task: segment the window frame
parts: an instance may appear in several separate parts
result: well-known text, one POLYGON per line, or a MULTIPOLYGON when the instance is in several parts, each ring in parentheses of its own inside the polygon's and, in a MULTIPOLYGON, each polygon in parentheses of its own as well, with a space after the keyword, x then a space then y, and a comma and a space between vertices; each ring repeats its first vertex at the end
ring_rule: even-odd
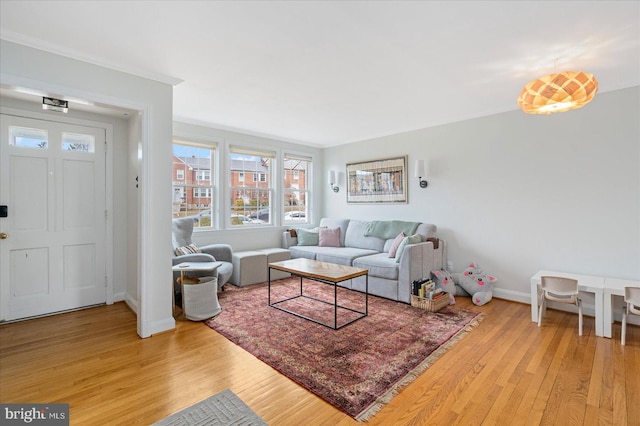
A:
POLYGON ((307 154, 300 154, 284 151, 281 159, 282 169, 282 192, 282 200, 281 204, 282 208, 281 216, 282 226, 288 226, 302 224, 310 224, 312 216, 311 203, 312 203, 313 171, 314 157, 307 154), (287 213, 294 211, 304 211, 304 220, 287 220, 287 213), (302 177, 299 168, 287 168, 288 161, 306 162, 305 167, 301 169, 306 171, 302 177), (304 210, 300 210, 299 203, 295 209, 292 204, 287 204, 287 200, 304 200, 304 210), (290 171, 289 185, 287 185, 287 172, 290 171), (298 194, 295 198, 293 194, 298 194), (299 188, 302 184, 303 188, 299 188))
POLYGON ((218 144, 209 142, 174 136, 172 143, 173 167, 175 173, 171 175, 176 179, 172 182, 173 194, 173 204, 172 217, 193 217, 197 219, 194 225, 194 232, 213 230, 218 229, 217 210, 214 206, 219 205, 216 176, 219 172, 218 160, 219 152, 218 144), (188 159, 194 158, 190 156, 179 157, 176 153, 176 146, 184 147, 185 153, 194 150, 197 154, 197 167, 188 166, 188 159), (210 180, 198 179, 200 173, 208 171, 210 180), (185 167, 181 169, 176 168, 176 158, 184 163, 185 167), (176 191, 179 191, 182 197, 176 209, 176 191), (199 155, 200 150, 209 151, 203 156, 199 155), (178 172, 183 172, 183 179, 179 179, 178 172), (203 169, 203 165, 209 165, 209 170, 203 169), (204 164, 203 160, 208 158, 210 160, 204 164), (204 198, 202 195, 204 190, 204 198))
POLYGON ((276 151, 248 146, 232 144, 228 146, 227 159, 228 164, 226 175, 229 182, 229 191, 227 195, 225 208, 226 216, 225 226, 232 229, 260 226, 275 226, 274 216, 274 205, 277 199, 278 192, 275 180, 278 155, 276 151), (258 170, 258 162, 265 159, 269 159, 269 164, 266 170, 258 170), (247 216, 254 222, 238 221, 233 219, 239 216, 247 216), (253 180, 247 179, 247 175, 252 176, 253 180), (262 203, 264 199, 268 200, 266 205, 262 203), (254 160, 250 157, 256 157, 261 160, 254 160), (237 158, 243 156, 247 159, 237 158), (241 161, 242 166, 237 165, 241 161), (249 164, 255 164, 254 168, 249 164), (245 163, 249 163, 248 168, 245 163))

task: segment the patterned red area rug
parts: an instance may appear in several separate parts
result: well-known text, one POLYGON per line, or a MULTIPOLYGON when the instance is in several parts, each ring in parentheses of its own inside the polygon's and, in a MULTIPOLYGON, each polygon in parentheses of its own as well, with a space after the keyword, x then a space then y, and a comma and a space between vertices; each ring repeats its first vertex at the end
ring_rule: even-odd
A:
MULTIPOLYGON (((408 384, 477 323, 480 313, 450 306, 434 314, 405 304, 369 295, 368 316, 337 330, 332 329, 268 306, 267 283, 241 288, 228 285, 218 297, 223 310, 216 318, 206 321, 207 325, 269 365, 357 420, 365 420, 373 415, 396 394, 399 388, 408 384)), ((302 311, 315 319, 332 322, 333 308, 323 303, 299 297, 288 303, 291 310, 302 311)), ((272 283, 272 302, 299 293, 299 278, 289 278, 272 283)), ((364 310, 365 304, 364 294, 339 288, 338 295, 339 303, 357 310, 364 310)), ((304 280, 304 293, 333 302, 333 286, 304 280)), ((338 324, 347 322, 352 312, 342 308, 338 314, 338 324)))

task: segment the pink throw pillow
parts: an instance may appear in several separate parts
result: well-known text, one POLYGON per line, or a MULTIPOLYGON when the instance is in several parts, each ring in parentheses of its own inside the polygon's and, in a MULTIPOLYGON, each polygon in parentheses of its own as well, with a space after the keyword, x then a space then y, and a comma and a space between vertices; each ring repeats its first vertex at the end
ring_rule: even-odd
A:
POLYGON ((340 247, 340 228, 319 228, 319 241, 318 246, 331 247, 340 247))
POLYGON ((395 257, 397 252, 398 247, 399 247, 406 235, 402 231, 395 239, 392 245, 389 250, 389 257, 395 257))

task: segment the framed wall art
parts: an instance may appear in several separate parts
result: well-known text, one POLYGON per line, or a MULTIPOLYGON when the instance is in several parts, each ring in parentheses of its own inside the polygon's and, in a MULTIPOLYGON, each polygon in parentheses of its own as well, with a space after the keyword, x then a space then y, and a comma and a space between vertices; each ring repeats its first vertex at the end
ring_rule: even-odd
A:
POLYGON ((347 185, 347 203, 352 204, 404 203, 408 203, 407 194, 407 156, 396 157, 353 163, 347 163, 346 167, 347 185))

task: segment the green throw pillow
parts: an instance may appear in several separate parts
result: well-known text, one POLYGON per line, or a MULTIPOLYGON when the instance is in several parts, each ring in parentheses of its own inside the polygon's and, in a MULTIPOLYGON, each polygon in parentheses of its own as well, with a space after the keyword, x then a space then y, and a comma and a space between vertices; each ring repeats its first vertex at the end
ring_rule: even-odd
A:
POLYGON ((296 231, 297 235, 297 245, 302 246, 314 246, 319 244, 319 233, 317 229, 315 231, 302 228, 298 228, 296 231))
POLYGON ((409 244, 416 244, 422 242, 422 238, 419 234, 415 234, 410 236, 405 237, 398 247, 395 258, 395 262, 399 263, 403 252, 406 245, 409 244))

